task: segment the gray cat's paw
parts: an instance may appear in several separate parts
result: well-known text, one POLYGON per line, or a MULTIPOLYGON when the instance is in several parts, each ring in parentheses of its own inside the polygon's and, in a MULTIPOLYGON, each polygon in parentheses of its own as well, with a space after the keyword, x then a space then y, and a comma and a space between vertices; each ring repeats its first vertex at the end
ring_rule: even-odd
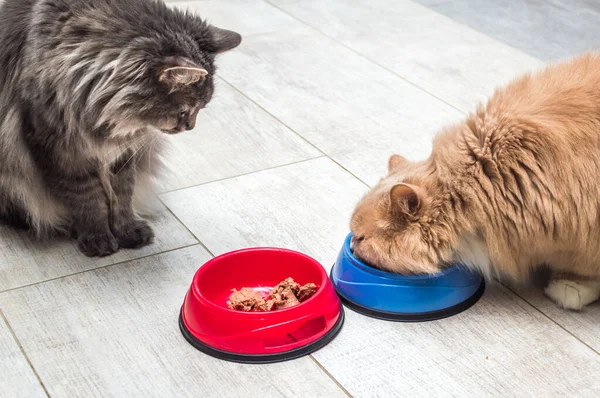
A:
POLYGON ((121 248, 139 248, 148 245, 152 243, 155 235, 152 229, 146 221, 137 219, 125 224, 116 230, 115 235, 121 248))
POLYGON ((107 256, 116 252, 119 248, 119 244, 113 235, 109 231, 105 233, 85 233, 79 234, 78 241, 78 247, 80 251, 88 257, 107 256))

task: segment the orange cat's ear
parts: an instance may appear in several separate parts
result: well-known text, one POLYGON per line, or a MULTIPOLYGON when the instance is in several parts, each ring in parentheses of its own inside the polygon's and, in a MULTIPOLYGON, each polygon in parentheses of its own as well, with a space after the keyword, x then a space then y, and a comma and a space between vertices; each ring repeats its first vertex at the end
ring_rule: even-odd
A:
POLYGON ((391 172, 397 167, 406 161, 406 159, 400 155, 394 154, 389 158, 388 165, 388 172, 391 172))
POLYGON ((421 205, 421 201, 418 193, 415 187, 405 184, 398 184, 393 187, 390 192, 391 202, 394 209, 410 215, 417 213, 421 205))

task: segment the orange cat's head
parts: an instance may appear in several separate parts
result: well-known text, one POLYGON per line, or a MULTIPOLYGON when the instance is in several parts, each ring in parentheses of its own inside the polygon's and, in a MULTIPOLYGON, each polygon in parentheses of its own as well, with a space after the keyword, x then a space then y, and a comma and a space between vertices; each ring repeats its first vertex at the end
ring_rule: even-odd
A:
POLYGON ((444 245, 438 241, 441 227, 431 215, 432 198, 437 186, 435 169, 429 161, 421 162, 410 162, 398 155, 393 155, 389 161, 389 173, 358 204, 352 217, 350 226, 353 236, 351 244, 355 255, 362 260, 375 267, 391 272, 403 274, 412 274, 435 273, 441 270, 440 265, 445 255, 440 251, 444 245))

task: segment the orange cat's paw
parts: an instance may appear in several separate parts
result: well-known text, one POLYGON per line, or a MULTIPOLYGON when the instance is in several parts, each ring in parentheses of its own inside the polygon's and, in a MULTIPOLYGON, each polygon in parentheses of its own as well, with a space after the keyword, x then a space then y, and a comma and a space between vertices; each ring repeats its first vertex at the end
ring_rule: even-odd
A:
POLYGON ((592 281, 573 281, 562 279, 551 281, 545 290, 545 294, 559 306, 568 310, 580 311, 587 305, 599 299, 600 297, 600 282, 592 281))

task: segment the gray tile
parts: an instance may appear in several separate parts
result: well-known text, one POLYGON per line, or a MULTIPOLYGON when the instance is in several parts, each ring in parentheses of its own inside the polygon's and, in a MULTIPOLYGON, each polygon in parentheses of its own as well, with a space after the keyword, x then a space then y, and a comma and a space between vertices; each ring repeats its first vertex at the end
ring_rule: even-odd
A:
POLYGON ((546 60, 565 58, 591 50, 597 50, 600 43, 600 1, 573 0, 566 1, 562 0, 547 1, 543 0, 499 0, 495 1, 479 0, 447 0, 443 1, 427 0, 416 0, 416 2, 426 5, 443 14, 534 56, 546 60))
POLYGON ((581 312, 566 311, 559 308, 550 300, 543 295, 543 292, 532 289, 527 290, 519 288, 516 292, 547 316, 594 349, 600 353, 600 335, 598 332, 598 328, 600 317, 600 302, 597 302, 587 307, 581 312))
POLYGON ((271 4, 278 6, 287 4, 291 4, 296 3, 301 1, 303 0, 264 0, 271 4))
POLYGON ((22 353, 5 322, 0 318, 0 398, 27 397, 47 397, 44 391, 22 353))
MULTIPOLYGON (((523 72, 540 66, 541 62, 536 59, 427 8, 407 0, 378 0, 366 2, 351 2, 344 0, 306 0, 281 7, 304 22, 391 70, 464 111, 472 111, 476 103, 486 99, 499 84, 503 84, 523 72)), ((345 61, 338 60, 338 67, 346 69, 345 61)))
POLYGON ((558 4, 562 4, 566 7, 569 6, 584 9, 598 13, 600 13, 600 3, 596 0, 575 0, 571 1, 557 0, 551 0, 558 4))
POLYGON ((218 81, 215 97, 206 109, 199 115, 196 128, 192 131, 172 137, 172 147, 168 157, 171 168, 171 172, 161 180, 160 189, 166 191, 190 186, 260 170, 320 156, 321 153, 263 110, 222 81, 218 81))
POLYGON ((452 1, 453 0, 411 0, 413 1, 422 5, 423 5, 427 6, 431 8, 439 5, 448 3, 452 1))
POLYGON ((221 75, 268 111, 368 183, 376 182, 387 165, 387 157, 393 152, 400 152, 410 158, 424 158, 430 153, 432 134, 445 124, 463 117, 458 111, 338 44, 307 28, 250 38, 243 47, 224 58, 221 67, 221 75), (246 75, 247 68, 254 71, 251 80, 246 75))
POLYGON ((0 294, 0 304, 49 392, 52 397, 241 397, 307 396, 332 397, 343 396, 343 392, 312 360, 306 357, 295 361, 265 366, 240 365, 214 359, 197 351, 184 340, 178 328, 179 309, 196 269, 209 258, 208 254, 198 247, 177 251, 0 294))
POLYGON ((0 225, 0 291, 59 277, 157 253, 197 243, 196 239, 171 215, 165 207, 161 205, 158 214, 151 220, 156 236, 155 241, 152 245, 136 250, 127 250, 123 249, 111 256, 102 258, 87 258, 77 250, 75 241, 64 238, 38 241, 27 232, 17 231, 0 225))
POLYGON ((331 266, 348 231, 348 219, 354 205, 367 188, 330 160, 323 158, 284 167, 161 195, 162 199, 214 254, 218 254, 241 248, 259 246, 274 246, 292 249, 312 255, 327 268, 331 266))
POLYGON ((358 121, 351 127, 334 127, 322 132, 312 131, 304 134, 308 139, 353 174, 370 186, 374 185, 387 173, 387 163, 389 156, 393 153, 398 153, 413 161, 427 158, 431 151, 433 137, 444 125, 459 121, 464 117, 461 113, 432 97, 427 95, 411 86, 400 84, 396 88, 398 94, 411 99, 402 102, 396 109, 398 121, 390 125, 371 118, 358 121))
POLYGON ((498 285, 489 286, 483 298, 475 306, 459 315, 439 321, 420 323, 400 323, 376 321, 349 311, 344 329, 337 339, 314 356, 353 396, 466 397, 486 396, 505 397, 553 397, 568 396, 591 397, 600 395, 600 384, 597 376, 600 371, 600 356, 506 289, 498 285))
POLYGON ((201 1, 194 1, 170 2, 173 6, 192 11, 197 14, 206 19, 211 23, 222 28, 234 30, 244 36, 259 34, 280 30, 299 25, 298 21, 262 0, 205 0, 201 1))

